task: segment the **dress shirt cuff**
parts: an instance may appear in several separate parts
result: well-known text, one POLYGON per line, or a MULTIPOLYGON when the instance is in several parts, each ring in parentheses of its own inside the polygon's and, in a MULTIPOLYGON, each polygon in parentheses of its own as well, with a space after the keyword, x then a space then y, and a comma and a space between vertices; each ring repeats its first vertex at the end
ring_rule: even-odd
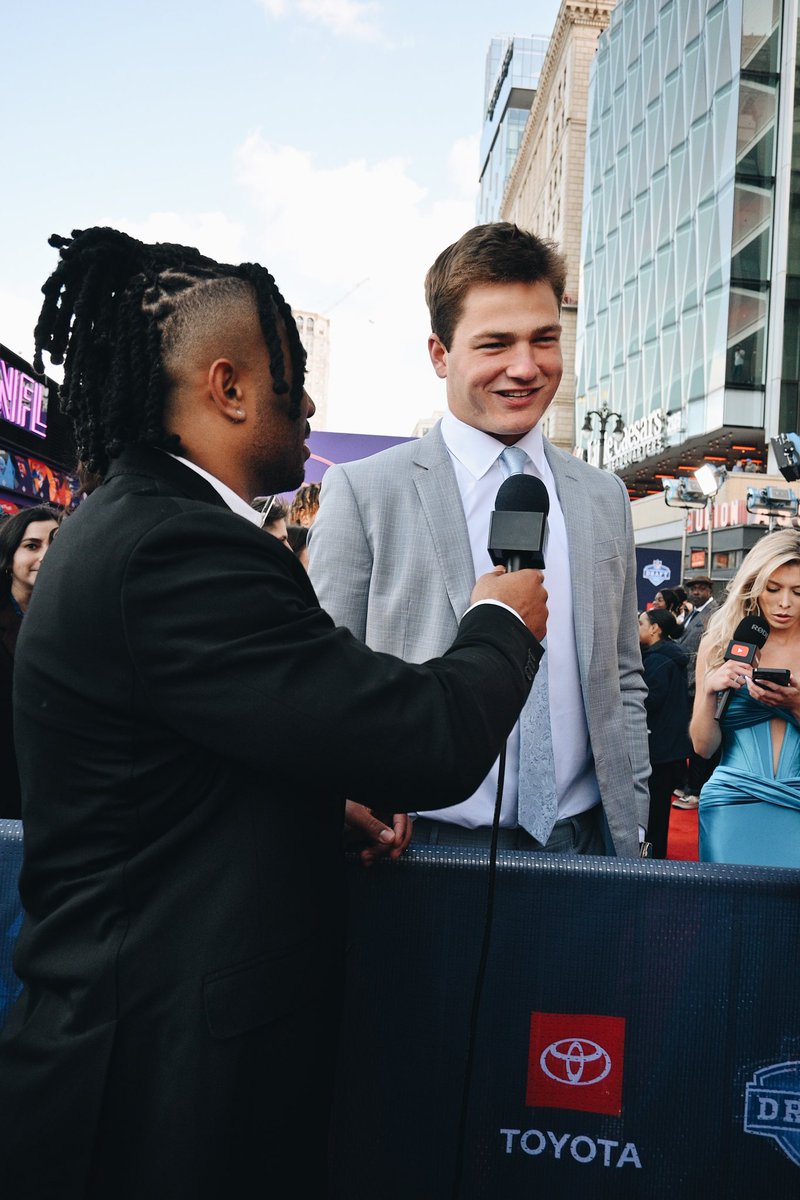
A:
POLYGON ((513 614, 519 620, 524 622, 521 616, 514 608, 499 600, 486 598, 478 601, 471 605, 465 612, 469 612, 482 605, 494 605, 500 607, 513 614))

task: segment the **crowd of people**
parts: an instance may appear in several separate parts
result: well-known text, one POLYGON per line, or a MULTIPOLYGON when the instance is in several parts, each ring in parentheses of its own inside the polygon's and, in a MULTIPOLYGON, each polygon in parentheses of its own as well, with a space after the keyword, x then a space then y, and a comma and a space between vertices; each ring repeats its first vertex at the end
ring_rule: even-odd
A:
POLYGON ((748 553, 728 589, 724 603, 711 616, 697 653, 697 684, 690 729, 694 752, 715 765, 699 795, 700 856, 703 860, 794 867, 800 866, 800 619, 800 535, 795 529, 770 532, 748 553), (754 662, 727 652, 744 617, 757 617, 765 623, 768 635, 754 662), (721 716, 719 696, 728 699, 721 716), (774 673, 771 680, 760 675, 761 670, 774 673))
POLYGON ((766 534, 746 556, 720 604, 712 596, 711 579, 695 577, 686 589, 662 589, 639 619, 644 675, 649 690, 646 701, 651 763, 648 833, 656 857, 666 857, 670 806, 699 810, 699 856, 702 861, 800 867, 800 559, 800 533, 790 528, 766 534), (758 617, 766 624, 763 648, 751 646, 747 657, 731 652, 737 628, 746 617, 758 617), (761 670, 782 672, 784 677, 764 678, 761 670))
POLYGON ((62 402, 74 425, 88 498, 61 527, 49 509, 9 518, 0 529, 1 607, 22 795, 24 920, 14 963, 24 987, 0 1042, 0 1153, 9 1190, 26 1197, 214 1196, 249 1192, 253 1179, 276 1194, 303 1193, 325 1195, 326 1138, 307 1138, 308 1081, 313 1078, 315 1115, 330 1110, 343 965, 342 833, 346 823, 368 842, 363 861, 403 854, 412 836, 418 843, 559 853, 665 857, 671 802, 699 808, 702 857, 799 865, 795 827, 800 771, 800 535, 771 533, 748 555, 720 606, 706 577, 658 594, 654 608, 638 615, 632 514, 624 481, 552 446, 540 423, 562 380, 560 311, 567 265, 555 245, 504 221, 471 229, 436 258, 425 279, 431 366, 447 390, 446 416, 426 437, 327 471, 324 488, 307 484, 287 507, 279 498, 302 484, 313 401, 304 388, 305 356, 289 306, 263 266, 218 264, 189 247, 147 244, 99 227, 51 239, 61 261, 45 285, 34 363, 66 361, 62 402), (514 475, 532 476, 549 503, 544 572, 496 566, 487 548, 496 493, 514 475), (789 672, 777 685, 726 653, 741 616, 756 613, 770 626, 759 665, 789 672), (734 696, 718 722, 716 695, 734 696))
POLYGON ((293 552, 306 570, 308 566, 308 550, 307 546, 309 529, 315 519, 319 504, 319 496, 320 488, 318 484, 304 484, 295 494, 291 503, 287 503, 278 496, 256 497, 251 503, 253 508, 261 514, 261 526, 264 531, 275 537, 293 552))

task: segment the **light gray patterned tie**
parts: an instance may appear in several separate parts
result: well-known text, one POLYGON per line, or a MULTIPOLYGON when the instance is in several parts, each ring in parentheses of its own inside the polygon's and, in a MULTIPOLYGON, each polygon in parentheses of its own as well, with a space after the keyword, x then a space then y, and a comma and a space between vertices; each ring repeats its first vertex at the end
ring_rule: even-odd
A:
POLYGON ((508 446, 503 450, 498 459, 499 464, 503 473, 506 478, 511 475, 524 473, 524 469, 529 460, 529 457, 525 450, 517 446, 508 446))
MULTIPOLYGON (((548 679, 548 659, 546 653, 541 662, 530 694, 520 716, 520 758, 518 788, 518 824, 543 845, 547 843, 557 818, 557 801, 550 715, 548 679)), ((498 460, 505 476, 523 472, 529 457, 524 450, 516 446, 505 447, 498 460)))

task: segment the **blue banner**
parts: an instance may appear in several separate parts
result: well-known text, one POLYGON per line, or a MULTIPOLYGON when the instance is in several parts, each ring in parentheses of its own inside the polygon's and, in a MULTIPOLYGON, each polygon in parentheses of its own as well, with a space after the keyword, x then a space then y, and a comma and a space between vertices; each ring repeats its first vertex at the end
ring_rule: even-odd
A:
POLYGON ((640 612, 646 609, 652 602, 657 592, 665 588, 674 588, 681 584, 681 551, 636 546, 636 562, 637 604, 640 612))
POLYGON ((438 847, 410 851, 405 860, 369 871, 352 868, 347 1003, 333 1144, 336 1200, 451 1200, 455 1175, 460 1174, 459 1200, 574 1200, 580 1196, 599 1200, 743 1200, 766 1194, 773 1200, 796 1200, 800 1193, 800 1014, 795 985, 800 954, 800 872, 707 864, 502 853, 499 864, 485 980, 474 1033, 474 1060, 460 1164, 457 1152, 471 1014, 487 902, 487 863, 484 853, 438 847))
MULTIPOLYGON (((351 903, 345 1009, 332 1143, 333 1200, 562 1200, 746 1200, 765 1194, 772 1200, 795 1200, 800 1193, 800 1012, 795 991, 800 948, 800 872, 726 865, 500 853, 482 992, 473 1006, 487 911, 488 856, 468 849, 431 847, 367 871, 349 863, 351 903), (465 1087, 469 1045, 474 1051, 469 1086, 465 1087)), ((0 820, 0 1024, 17 987, 9 955, 20 923, 16 881, 21 855, 20 823, 0 820)), ((309 1078, 309 1138, 325 1137, 324 1118, 313 1116, 314 1080, 309 1078)))

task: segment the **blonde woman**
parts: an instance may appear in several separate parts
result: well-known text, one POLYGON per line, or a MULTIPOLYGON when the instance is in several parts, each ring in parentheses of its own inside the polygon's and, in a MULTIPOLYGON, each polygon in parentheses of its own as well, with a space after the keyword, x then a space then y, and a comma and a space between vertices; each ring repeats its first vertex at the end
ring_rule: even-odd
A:
POLYGON ((784 529, 766 536, 749 552, 731 583, 725 604, 712 617, 699 647, 696 676, 697 684, 690 733, 695 752, 707 759, 722 744, 722 760, 700 793, 700 860, 800 867, 800 532, 784 529), (725 659, 725 650, 742 618, 762 615, 770 633, 754 665, 725 659), (754 667, 788 670, 787 686, 754 680, 754 667), (730 689, 729 700, 720 721, 715 718, 718 694, 730 689))

